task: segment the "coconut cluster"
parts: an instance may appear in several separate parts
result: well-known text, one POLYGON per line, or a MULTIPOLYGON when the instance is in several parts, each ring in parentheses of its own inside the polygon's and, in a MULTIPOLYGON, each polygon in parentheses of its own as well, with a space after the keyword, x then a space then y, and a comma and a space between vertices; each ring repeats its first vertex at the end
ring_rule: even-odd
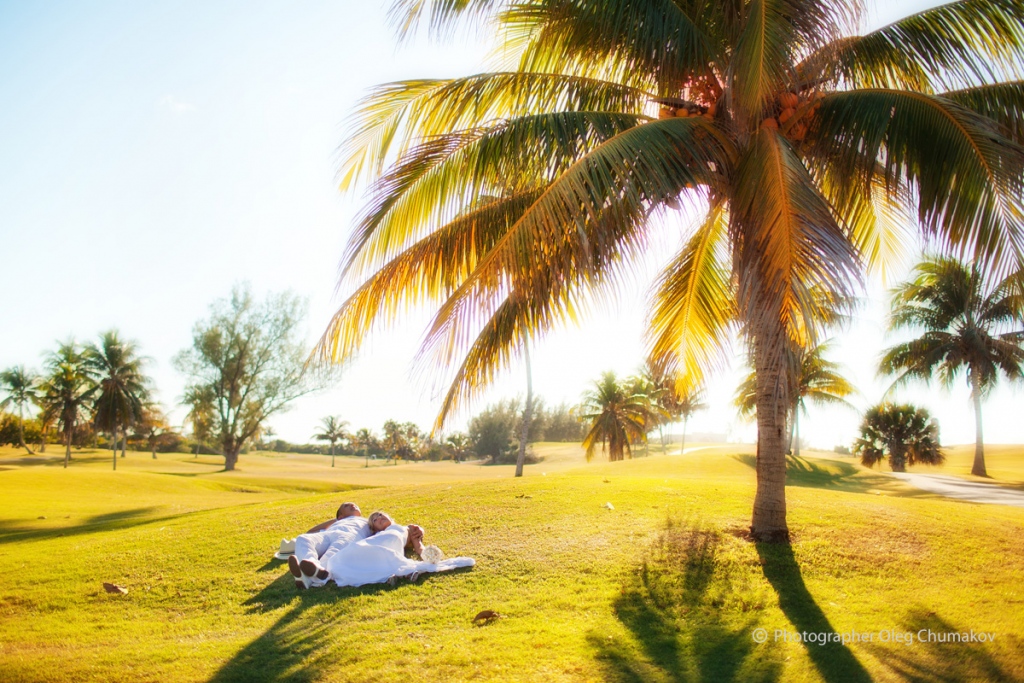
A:
POLYGON ((659 112, 659 119, 682 118, 701 116, 710 119, 714 118, 717 108, 717 104, 713 103, 707 106, 694 103, 687 103, 686 105, 680 106, 662 106, 659 112))
POLYGON ((795 141, 803 141, 806 137, 811 119, 820 107, 820 100, 824 97, 824 93, 816 92, 799 95, 792 92, 785 92, 780 95, 774 105, 773 110, 774 116, 767 117, 761 123, 762 128, 779 130, 788 138, 795 141))

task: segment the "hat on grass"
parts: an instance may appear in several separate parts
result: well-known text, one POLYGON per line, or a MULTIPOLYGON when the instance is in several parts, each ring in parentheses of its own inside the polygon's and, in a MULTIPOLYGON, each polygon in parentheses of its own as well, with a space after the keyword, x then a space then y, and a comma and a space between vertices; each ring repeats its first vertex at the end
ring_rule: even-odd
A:
POLYGON ((273 555, 277 559, 286 560, 295 553, 295 539, 282 539, 280 545, 279 550, 273 555))

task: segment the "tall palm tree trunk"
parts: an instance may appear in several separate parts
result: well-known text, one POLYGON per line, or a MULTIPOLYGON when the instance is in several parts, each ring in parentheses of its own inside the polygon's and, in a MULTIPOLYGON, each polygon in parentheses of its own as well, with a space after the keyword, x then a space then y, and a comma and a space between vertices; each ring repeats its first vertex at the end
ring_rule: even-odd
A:
POLYGON ((532 386, 532 374, 528 349, 528 342, 524 342, 524 356, 527 375, 527 396, 523 414, 520 436, 519 448, 516 465, 515 477, 522 477, 525 460, 527 442, 529 433, 530 421, 532 417, 532 403, 533 399, 532 386))
POLYGON ((335 467, 335 456, 334 447, 334 443, 332 440, 331 445, 331 455, 332 459, 331 468, 335 467))
POLYGON ((976 426, 976 435, 975 454, 972 469, 972 474, 976 476, 988 477, 984 459, 983 433, 981 399, 981 383, 978 374, 971 372, 972 398, 974 406, 976 426))
POLYGON ((757 454, 756 459, 757 485, 752 515, 751 533, 755 540, 773 542, 788 542, 789 536, 786 518, 785 484, 786 476, 786 411, 787 400, 778 400, 779 390, 786 384, 785 365, 778 357, 772 358, 765 346, 767 341, 758 337, 755 342, 756 399, 756 415, 758 430, 757 454))
POLYGON ((117 467, 117 430, 116 425, 113 430, 111 447, 112 455, 113 470, 116 471, 117 467))
POLYGON ((71 459, 72 436, 73 430, 73 426, 65 429, 65 442, 66 448, 65 452, 64 467, 66 469, 71 459))
POLYGON ((685 447, 686 439, 688 418, 684 415, 683 423, 682 440, 681 442, 680 455, 683 455, 685 451, 685 447))
POLYGON ((23 407, 19 411, 19 439, 21 447, 25 449, 30 455, 35 454, 27 445, 25 441, 24 434, 24 426, 23 407))
POLYGON ((121 457, 124 458, 126 457, 127 440, 127 425, 125 425, 122 432, 121 451, 121 457))

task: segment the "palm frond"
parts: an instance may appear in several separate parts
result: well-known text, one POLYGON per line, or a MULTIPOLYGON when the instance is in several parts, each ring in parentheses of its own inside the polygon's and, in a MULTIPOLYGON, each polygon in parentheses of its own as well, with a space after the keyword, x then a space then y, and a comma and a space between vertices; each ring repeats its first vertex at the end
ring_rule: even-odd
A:
POLYGON ((993 121, 943 98, 906 91, 869 89, 831 94, 823 98, 809 134, 810 156, 815 162, 833 167, 831 172, 868 193, 882 166, 881 177, 890 197, 902 191, 912 192, 918 203, 917 220, 926 233, 949 241, 952 246, 981 260, 1005 268, 1024 260, 1024 238, 1017 219, 1022 213, 1024 148, 1002 136, 993 121))
POLYGON ((699 383, 725 360, 725 331, 735 318, 735 301, 728 264, 728 222, 725 207, 720 202, 713 205, 704 220, 682 250, 660 275, 655 285, 646 336, 649 362, 660 374, 679 374, 699 383))
POLYGON ((652 95, 647 92, 613 83, 577 76, 545 73, 497 72, 452 79, 412 80, 380 85, 360 102, 351 121, 354 132, 342 146, 339 176, 342 189, 348 188, 358 181, 379 176, 391 155, 401 156, 413 146, 431 138, 492 123, 499 119, 555 111, 639 112, 652 95))
POLYGON ((590 150, 621 132, 648 119, 631 114, 582 111, 571 111, 525 116, 500 122, 490 127, 457 132, 431 138, 406 153, 372 188, 373 199, 364 210, 348 242, 343 260, 343 274, 351 269, 360 275, 405 248, 433 226, 449 222, 483 194, 501 195, 505 191, 544 186, 590 150))
POLYGON ((942 97, 949 99, 964 107, 995 121, 1002 126, 1002 133, 1019 144, 1024 143, 1024 81, 1017 80, 1012 82, 992 84, 942 93, 942 97))

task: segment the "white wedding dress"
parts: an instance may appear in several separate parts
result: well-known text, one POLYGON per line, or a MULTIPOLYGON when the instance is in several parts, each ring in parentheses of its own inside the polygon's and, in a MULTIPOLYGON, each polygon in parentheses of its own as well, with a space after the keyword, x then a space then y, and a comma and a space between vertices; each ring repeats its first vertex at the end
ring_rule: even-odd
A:
POLYGON ((325 564, 331 579, 340 586, 357 586, 386 582, 393 576, 404 576, 417 572, 421 573, 446 571, 457 568, 473 566, 476 562, 472 558, 462 557, 446 559, 436 564, 405 558, 404 549, 408 540, 407 527, 393 523, 384 530, 364 539, 349 543, 332 555, 325 564))

